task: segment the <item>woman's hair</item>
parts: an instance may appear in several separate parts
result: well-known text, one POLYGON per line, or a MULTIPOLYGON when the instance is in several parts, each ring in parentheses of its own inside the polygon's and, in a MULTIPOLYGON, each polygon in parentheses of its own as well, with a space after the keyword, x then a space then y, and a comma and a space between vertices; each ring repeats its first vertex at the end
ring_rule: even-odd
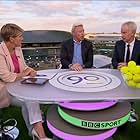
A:
POLYGON ((23 33, 24 31, 22 28, 15 24, 9 23, 7 24, 5 24, 1 29, 0 34, 4 41, 9 41, 10 39, 10 37, 16 37, 20 34, 18 33, 23 33))

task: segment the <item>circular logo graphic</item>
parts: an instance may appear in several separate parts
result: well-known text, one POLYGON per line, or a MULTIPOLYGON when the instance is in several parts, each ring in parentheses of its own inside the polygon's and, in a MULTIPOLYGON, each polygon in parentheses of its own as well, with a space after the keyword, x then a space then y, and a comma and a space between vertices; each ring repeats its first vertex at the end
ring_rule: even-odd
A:
POLYGON ((73 71, 68 71, 70 72, 65 72, 59 73, 52 79, 49 81, 52 86, 65 90, 79 92, 97 92, 110 90, 115 88, 119 86, 121 82, 116 76, 106 73, 101 72, 89 71, 79 71, 81 72, 73 71))

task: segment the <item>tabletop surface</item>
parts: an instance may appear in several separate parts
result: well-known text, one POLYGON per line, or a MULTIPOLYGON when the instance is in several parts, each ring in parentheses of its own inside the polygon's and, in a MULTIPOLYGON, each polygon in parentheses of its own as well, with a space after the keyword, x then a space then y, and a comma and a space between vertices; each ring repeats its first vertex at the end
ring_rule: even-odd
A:
MULTIPOLYGON (((65 90, 58 88, 54 86, 48 82, 45 85, 41 86, 28 84, 21 84, 21 81, 19 81, 12 83, 8 83, 7 86, 8 92, 12 95, 17 97, 18 98, 28 100, 36 100, 43 103, 44 102, 51 102, 70 101, 84 101, 91 100, 89 101, 96 100, 125 100, 136 99, 140 99, 140 89, 131 87, 128 87, 124 81, 124 80, 121 74, 118 70, 114 69, 86 69, 86 71, 99 72, 101 72, 113 75, 120 79, 121 83, 120 85, 119 85, 115 88, 109 90, 96 92, 78 92, 65 90)), ((58 73, 64 72, 68 72, 70 70, 59 69, 61 70, 55 69, 51 69, 53 70, 45 70, 39 71, 44 73, 54 75, 50 78, 55 78, 55 75, 56 77, 58 73)))

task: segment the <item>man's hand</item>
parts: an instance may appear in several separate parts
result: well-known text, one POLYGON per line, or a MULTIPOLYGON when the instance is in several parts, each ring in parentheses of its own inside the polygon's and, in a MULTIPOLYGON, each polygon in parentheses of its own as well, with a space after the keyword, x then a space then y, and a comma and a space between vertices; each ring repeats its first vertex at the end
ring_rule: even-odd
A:
POLYGON ((77 71, 82 71, 83 69, 83 68, 80 64, 76 63, 78 64, 71 64, 73 65, 69 68, 72 70, 77 71))
POLYGON ((123 62, 119 63, 118 64, 117 69, 119 69, 120 71, 121 67, 126 66, 127 66, 127 63, 123 62))

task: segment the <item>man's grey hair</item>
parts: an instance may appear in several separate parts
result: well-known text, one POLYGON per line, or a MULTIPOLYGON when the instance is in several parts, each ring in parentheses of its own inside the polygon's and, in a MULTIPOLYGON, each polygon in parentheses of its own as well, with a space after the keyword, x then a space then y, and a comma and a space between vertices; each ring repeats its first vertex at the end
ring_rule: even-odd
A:
POLYGON ((124 23, 123 22, 122 27, 125 25, 127 25, 130 30, 134 33, 136 33, 137 27, 136 23, 132 21, 128 21, 124 23))
POLYGON ((72 26, 71 32, 73 33, 73 31, 74 31, 76 27, 80 26, 84 26, 83 25, 82 23, 74 23, 72 26))

